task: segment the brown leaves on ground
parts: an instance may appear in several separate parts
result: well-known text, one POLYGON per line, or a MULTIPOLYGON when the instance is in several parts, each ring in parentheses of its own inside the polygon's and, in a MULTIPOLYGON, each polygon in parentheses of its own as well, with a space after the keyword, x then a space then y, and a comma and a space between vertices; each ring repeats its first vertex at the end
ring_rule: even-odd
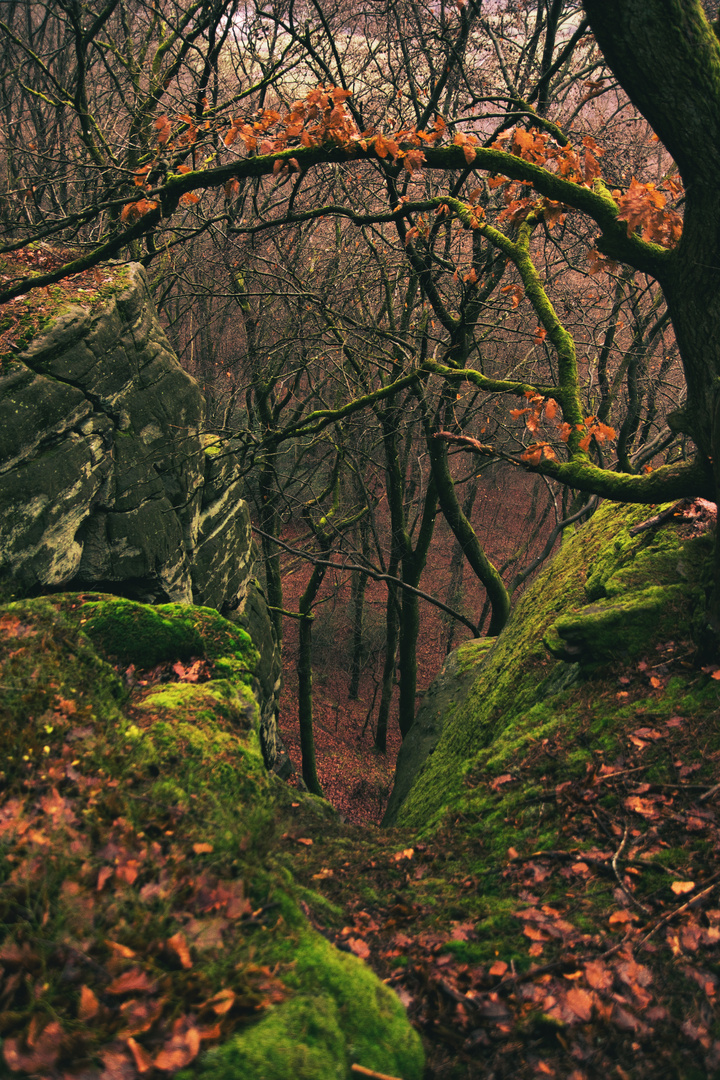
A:
MULTIPOLYGON (((242 957, 247 927, 262 928, 272 916, 273 904, 253 911, 242 877, 234 876, 234 866, 202 833, 202 816, 180 805, 167 806, 149 797, 153 776, 126 764, 126 747, 120 746, 122 780, 113 773, 112 751, 81 699, 68 700, 56 686, 43 689, 47 705, 38 710, 47 744, 41 755, 27 754, 0 798, 0 838, 4 866, 0 905, 0 1037, 0 1074, 40 1076, 47 1080, 131 1080, 169 1076, 194 1062, 202 1046, 224 1039, 286 994, 278 972, 242 957), (143 809, 139 824, 132 824, 135 805, 143 809)), ((3 628, 2 640, 32 637, 35 629, 13 620, 3 628)), ((207 661, 197 659, 172 675, 194 681, 204 675, 207 661)), ((137 723, 152 722, 142 714, 137 723)))
MULTIPOLYGON (((471 872, 483 850, 487 826, 469 816, 452 821, 427 844, 404 849, 402 836, 372 839, 373 853, 365 862, 334 860, 331 843, 295 855, 315 887, 344 908, 345 926, 333 931, 337 945, 362 957, 396 991, 430 1050, 429 1076, 510 1077, 538 1075, 577 1080, 616 1075, 651 1080, 663 1075, 716 1075, 720 1066, 720 1040, 717 1036, 720 951, 720 880, 715 853, 720 852, 720 827, 714 783, 717 773, 712 724, 700 737, 696 717, 653 712, 654 679, 668 681, 687 656, 687 644, 668 641, 655 656, 619 674, 628 701, 638 701, 615 755, 589 754, 585 769, 564 769, 564 756, 578 745, 544 737, 530 742, 524 759, 513 759, 512 772, 468 774, 468 787, 481 786, 514 835, 504 863, 488 859, 484 873, 471 872), (528 847, 523 821, 537 821, 543 807, 541 830, 552 827, 559 840, 548 849, 528 847), (501 930, 494 935, 488 914, 497 896, 502 906, 501 930), (533 798, 523 801, 522 793, 531 782, 533 798), (660 766, 670 773, 656 779, 660 766)), ((318 912, 307 911, 320 927, 318 912)))

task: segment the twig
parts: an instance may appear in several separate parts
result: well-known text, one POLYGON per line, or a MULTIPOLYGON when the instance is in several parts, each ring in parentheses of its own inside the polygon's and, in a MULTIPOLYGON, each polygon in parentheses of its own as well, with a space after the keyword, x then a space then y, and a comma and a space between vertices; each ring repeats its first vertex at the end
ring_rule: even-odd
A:
MULTIPOLYGON (((468 627, 476 638, 480 637, 480 631, 478 627, 464 616, 430 594, 412 586, 397 577, 374 570, 365 565, 351 562, 335 562, 329 559, 323 559, 293 547, 253 525, 253 531, 271 541, 288 552, 310 562, 314 565, 345 571, 360 571, 375 580, 389 582, 437 607, 468 627)), ((295 617, 294 613, 286 612, 295 617)))
POLYGON ((630 827, 626 824, 622 840, 611 861, 611 866, 617 882, 620 888, 629 901, 647 916, 649 916, 653 913, 648 908, 635 898, 623 883, 620 877, 617 866, 619 857, 620 857, 626 845, 630 827))
POLYGON ((629 529, 629 535, 634 536, 657 525, 659 525, 672 518, 678 509, 690 500, 684 499, 675 503, 669 508, 629 529))
POLYGON ((400 1078, 394 1077, 369 1069, 357 1064, 351 1064, 351 1072, 356 1075, 370 1078, 370 1080, 400 1080, 400 1078))
MULTIPOLYGON (((575 849, 571 851, 559 850, 541 850, 525 856, 518 855, 510 860, 511 863, 520 863, 532 861, 536 859, 540 860, 571 861, 584 863, 610 875, 613 873, 611 864, 612 856, 602 858, 593 856, 582 849, 575 849)), ((663 870, 668 871, 663 864, 645 859, 632 859, 625 859, 626 865, 663 870)))
POLYGON ((709 799, 713 795, 720 790, 720 783, 718 783, 705 792, 704 794, 700 796, 698 801, 703 801, 709 799))
POLYGON ((720 872, 715 875, 715 880, 709 885, 686 902, 660 919, 655 925, 641 940, 638 945, 638 948, 642 947, 661 927, 669 922, 695 904, 703 897, 709 894, 717 885, 720 878, 720 872))
POLYGON ((502 989, 523 982, 531 980, 539 976, 557 971, 567 967, 579 968, 583 963, 607 959, 619 951, 629 942, 633 932, 627 933, 621 941, 598 956, 594 954, 588 954, 578 957, 569 957, 540 966, 532 968, 526 972, 504 977, 495 989, 502 989))

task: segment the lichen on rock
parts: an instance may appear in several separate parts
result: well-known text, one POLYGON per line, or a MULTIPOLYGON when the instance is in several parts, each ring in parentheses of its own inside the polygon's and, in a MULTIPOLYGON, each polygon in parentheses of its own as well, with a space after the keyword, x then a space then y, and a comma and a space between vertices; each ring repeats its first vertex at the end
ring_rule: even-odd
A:
MULTIPOLYGON (((109 621, 117 638, 115 654, 134 664, 161 659, 168 633, 187 637, 169 643, 179 659, 198 652, 198 636, 189 623, 175 617, 164 627, 159 609, 166 603, 195 604, 227 614, 252 635, 262 638, 262 662, 253 666, 261 685, 261 737, 267 764, 287 773, 289 762, 277 729, 280 664, 263 598, 254 580, 255 551, 233 443, 205 431, 205 404, 198 384, 181 368, 160 325, 142 267, 133 264, 107 268, 109 283, 84 300, 81 293, 18 340, 16 351, 0 371, 0 592, 6 596, 38 595, 49 589, 94 589, 157 605, 156 614, 136 608, 134 627, 125 627, 117 608, 109 621)), ((238 650, 225 650, 223 664, 237 667, 238 650)), ((87 628, 101 634, 102 615, 99 610, 87 628)))

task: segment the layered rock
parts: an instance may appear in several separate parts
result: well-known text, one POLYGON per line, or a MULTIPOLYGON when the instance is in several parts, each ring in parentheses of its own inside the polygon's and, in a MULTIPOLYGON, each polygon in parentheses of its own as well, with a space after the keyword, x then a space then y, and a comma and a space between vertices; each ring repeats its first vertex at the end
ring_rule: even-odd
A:
POLYGON ((655 528, 635 533, 632 528, 648 516, 647 507, 629 507, 606 503, 561 551, 524 594, 502 634, 491 641, 470 641, 450 655, 437 679, 430 687, 398 757, 394 789, 383 824, 419 825, 462 804, 467 795, 465 778, 471 770, 486 768, 494 747, 504 741, 505 768, 516 747, 518 756, 527 742, 549 737, 576 708, 576 700, 597 682, 599 696, 607 693, 607 673, 669 643, 684 643, 679 651, 691 654, 703 641, 706 617, 706 595, 712 586, 712 536, 696 535, 692 525, 672 519, 655 528))
POLYGON ((197 382, 182 369, 160 325, 142 267, 130 264, 113 270, 114 291, 103 303, 69 307, 22 351, 4 359, 0 382, 0 583, 9 592, 28 596, 59 589, 97 589, 152 603, 175 602, 212 607, 241 621, 250 634, 264 640, 260 667, 263 742, 270 764, 282 756, 275 718, 280 669, 264 602, 253 577, 254 556, 249 518, 233 451, 208 439, 203 430, 205 405, 197 382))

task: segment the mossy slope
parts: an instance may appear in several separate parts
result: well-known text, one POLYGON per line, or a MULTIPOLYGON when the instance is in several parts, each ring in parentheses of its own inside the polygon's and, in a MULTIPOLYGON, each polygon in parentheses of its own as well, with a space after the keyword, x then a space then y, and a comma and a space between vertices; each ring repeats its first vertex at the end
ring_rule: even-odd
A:
MULTIPOLYGON (((399 824, 424 827, 467 800, 463 777, 484 761, 503 771, 532 740, 540 739, 572 724, 576 700, 596 672, 602 682, 607 666, 639 657, 651 644, 671 637, 678 640, 702 637, 705 593, 709 586, 711 538, 706 535, 688 538, 675 523, 631 536, 630 529, 649 515, 646 507, 623 507, 608 503, 565 545, 520 601, 509 623, 489 653, 476 650, 477 677, 472 688, 448 709, 442 724, 442 734, 431 756, 427 757, 397 818, 399 824)), ((464 659, 472 664, 474 654, 470 651, 464 659)))
MULTIPOLYGON (((418 1080, 423 1070, 422 1049, 399 1001, 358 958, 339 953, 308 924, 286 857, 291 797, 301 800, 265 769, 258 741, 259 710, 252 687, 258 656, 247 634, 209 609, 164 605, 154 608, 88 592, 22 601, 0 607, 0 753, 4 793, 0 809, 0 943, 5 971, 0 1029, 4 1062, 33 1073, 93 1068, 99 1061, 125 1075, 178 1073, 215 1080, 349 1077, 352 1062, 418 1080), (9 976, 19 961, 30 983, 9 976)), ((330 808, 308 797, 307 815, 321 828, 330 808)))

